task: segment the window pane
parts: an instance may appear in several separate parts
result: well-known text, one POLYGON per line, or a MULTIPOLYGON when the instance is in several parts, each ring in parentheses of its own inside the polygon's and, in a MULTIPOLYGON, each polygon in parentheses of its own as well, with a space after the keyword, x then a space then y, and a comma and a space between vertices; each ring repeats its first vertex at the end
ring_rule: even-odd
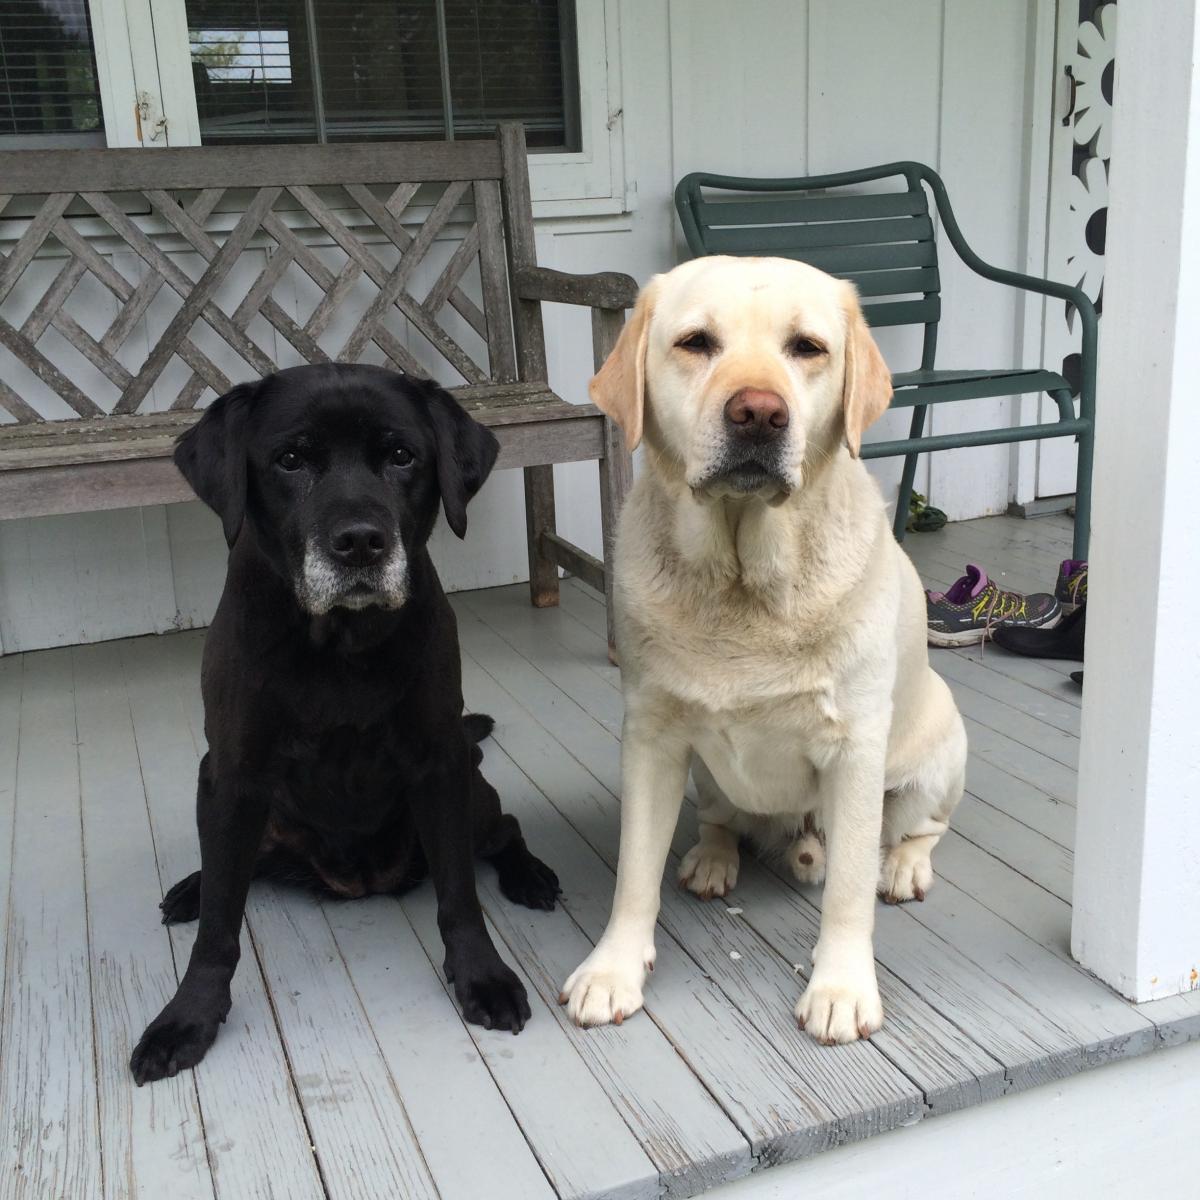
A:
POLYGON ((317 141, 317 125, 313 99, 312 67, 303 0, 189 0, 186 7, 192 55, 192 67, 203 143, 317 141))
POLYGON ((445 137, 437 16, 434 0, 399 3, 392 0, 321 0, 316 5, 321 79, 329 141, 358 141, 376 139, 440 139, 445 137))
POLYGON ((454 137, 490 137, 498 120, 525 121, 531 148, 573 149, 578 147, 577 80, 572 0, 440 0, 445 19, 445 56, 439 35, 438 0, 312 0, 317 52, 312 53, 304 0, 186 0, 202 138, 205 144, 240 141, 354 141, 384 139, 439 139, 448 136, 442 63, 448 61, 454 137))
POLYGON ((577 149, 579 133, 575 100, 578 85, 572 5, 556 0, 445 0, 447 39, 450 67, 454 131, 457 138, 490 137, 498 121, 518 120, 524 123, 530 148, 577 149))
POLYGON ((103 128, 89 16, 85 0, 0 0, 0 136, 100 134, 103 128))

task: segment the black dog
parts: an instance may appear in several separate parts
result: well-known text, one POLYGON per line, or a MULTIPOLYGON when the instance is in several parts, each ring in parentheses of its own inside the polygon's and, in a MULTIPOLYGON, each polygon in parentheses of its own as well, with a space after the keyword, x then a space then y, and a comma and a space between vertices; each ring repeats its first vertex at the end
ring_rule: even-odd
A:
POLYGON ((306 881, 343 896, 402 891, 431 874, 436 891, 447 973, 467 1021, 518 1032, 531 1015, 524 987, 499 956, 487 932, 474 884, 474 856, 494 863, 504 895, 531 908, 551 909, 559 890, 555 874, 527 850, 515 818, 502 814, 497 794, 480 773, 477 741, 491 729, 490 717, 464 717, 456 623, 426 549, 440 500, 452 531, 464 536, 467 503, 485 481, 498 453, 496 439, 435 385, 373 367, 328 365, 289 369, 223 395, 178 442, 174 461, 202 500, 220 515, 231 550, 225 589, 205 645, 202 678, 208 748, 199 768, 197 813, 202 869, 173 887, 163 902, 164 922, 201 919, 192 957, 176 995, 145 1031, 130 1060, 139 1086, 199 1063, 227 1015, 248 886, 255 875, 306 881))

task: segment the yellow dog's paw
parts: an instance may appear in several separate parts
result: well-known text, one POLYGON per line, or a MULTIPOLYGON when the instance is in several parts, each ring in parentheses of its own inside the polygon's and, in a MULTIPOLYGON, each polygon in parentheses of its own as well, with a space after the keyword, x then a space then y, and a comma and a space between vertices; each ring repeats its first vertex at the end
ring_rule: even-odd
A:
POLYGON ((796 839, 788 849, 786 856, 786 860, 794 876, 800 884, 815 885, 822 883, 824 879, 826 862, 824 848, 817 834, 805 833, 796 839))
POLYGON ((879 888, 879 893, 886 903, 896 904, 913 900, 922 901, 934 882, 934 874, 931 861, 929 838, 916 838, 901 843, 888 851, 882 867, 879 888))
POLYGON ((795 1010, 798 1024, 824 1045, 847 1043, 868 1037, 883 1026, 883 1011, 872 962, 869 969, 837 972, 816 969, 808 987, 800 998, 795 1010))
POLYGON ((719 849, 701 842, 692 847, 682 859, 678 876, 679 883, 704 900, 726 896, 736 885, 739 867, 739 852, 736 845, 729 849, 719 849))
POLYGON ((630 961, 621 961, 617 956, 595 952, 567 979, 559 998, 560 1003, 566 1005, 569 1018, 576 1024, 583 1027, 621 1023, 643 1006, 643 987, 646 971, 653 969, 655 951, 651 946, 644 954, 630 961))

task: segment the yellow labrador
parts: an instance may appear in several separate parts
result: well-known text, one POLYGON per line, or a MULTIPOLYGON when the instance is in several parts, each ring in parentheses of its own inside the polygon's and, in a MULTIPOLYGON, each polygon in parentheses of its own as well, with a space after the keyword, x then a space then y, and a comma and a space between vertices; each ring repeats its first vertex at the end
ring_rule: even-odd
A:
POLYGON ((853 287, 805 265, 785 260, 713 257, 691 262, 650 281, 610 358, 590 384, 593 401, 621 425, 631 448, 645 441, 648 461, 622 512, 616 552, 617 638, 624 692, 622 829, 614 908, 601 942, 563 986, 571 1017, 582 1025, 619 1022, 642 1006, 645 971, 652 967, 662 873, 691 767, 700 800, 700 840, 682 861, 681 881, 702 897, 724 895, 737 881, 739 835, 782 852, 803 882, 826 882, 812 977, 795 1010, 800 1023, 823 1042, 848 1042, 879 1029, 883 1019, 872 950, 875 891, 894 902, 923 898, 933 879, 930 857, 962 792, 967 745, 964 727, 949 690, 928 664, 923 593, 914 567, 892 538, 879 490, 857 457, 863 432, 888 407, 890 375, 869 333, 853 287))

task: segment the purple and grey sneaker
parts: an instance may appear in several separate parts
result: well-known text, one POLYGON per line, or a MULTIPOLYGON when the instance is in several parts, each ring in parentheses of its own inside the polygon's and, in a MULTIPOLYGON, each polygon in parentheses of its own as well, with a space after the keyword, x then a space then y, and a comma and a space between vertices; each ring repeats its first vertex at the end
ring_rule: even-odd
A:
POLYGON ((1088 561, 1067 559, 1060 564, 1054 594, 1061 604, 1064 614, 1070 613, 1086 602, 1088 582, 1088 561))
POLYGON ((990 638, 994 628, 1001 626, 1036 628, 1052 628, 1062 617, 1061 605, 1055 596, 1044 593, 1025 595, 999 588, 977 564, 968 564, 965 573, 945 593, 926 591, 927 607, 928 643, 933 646, 950 647, 980 643, 990 638))

